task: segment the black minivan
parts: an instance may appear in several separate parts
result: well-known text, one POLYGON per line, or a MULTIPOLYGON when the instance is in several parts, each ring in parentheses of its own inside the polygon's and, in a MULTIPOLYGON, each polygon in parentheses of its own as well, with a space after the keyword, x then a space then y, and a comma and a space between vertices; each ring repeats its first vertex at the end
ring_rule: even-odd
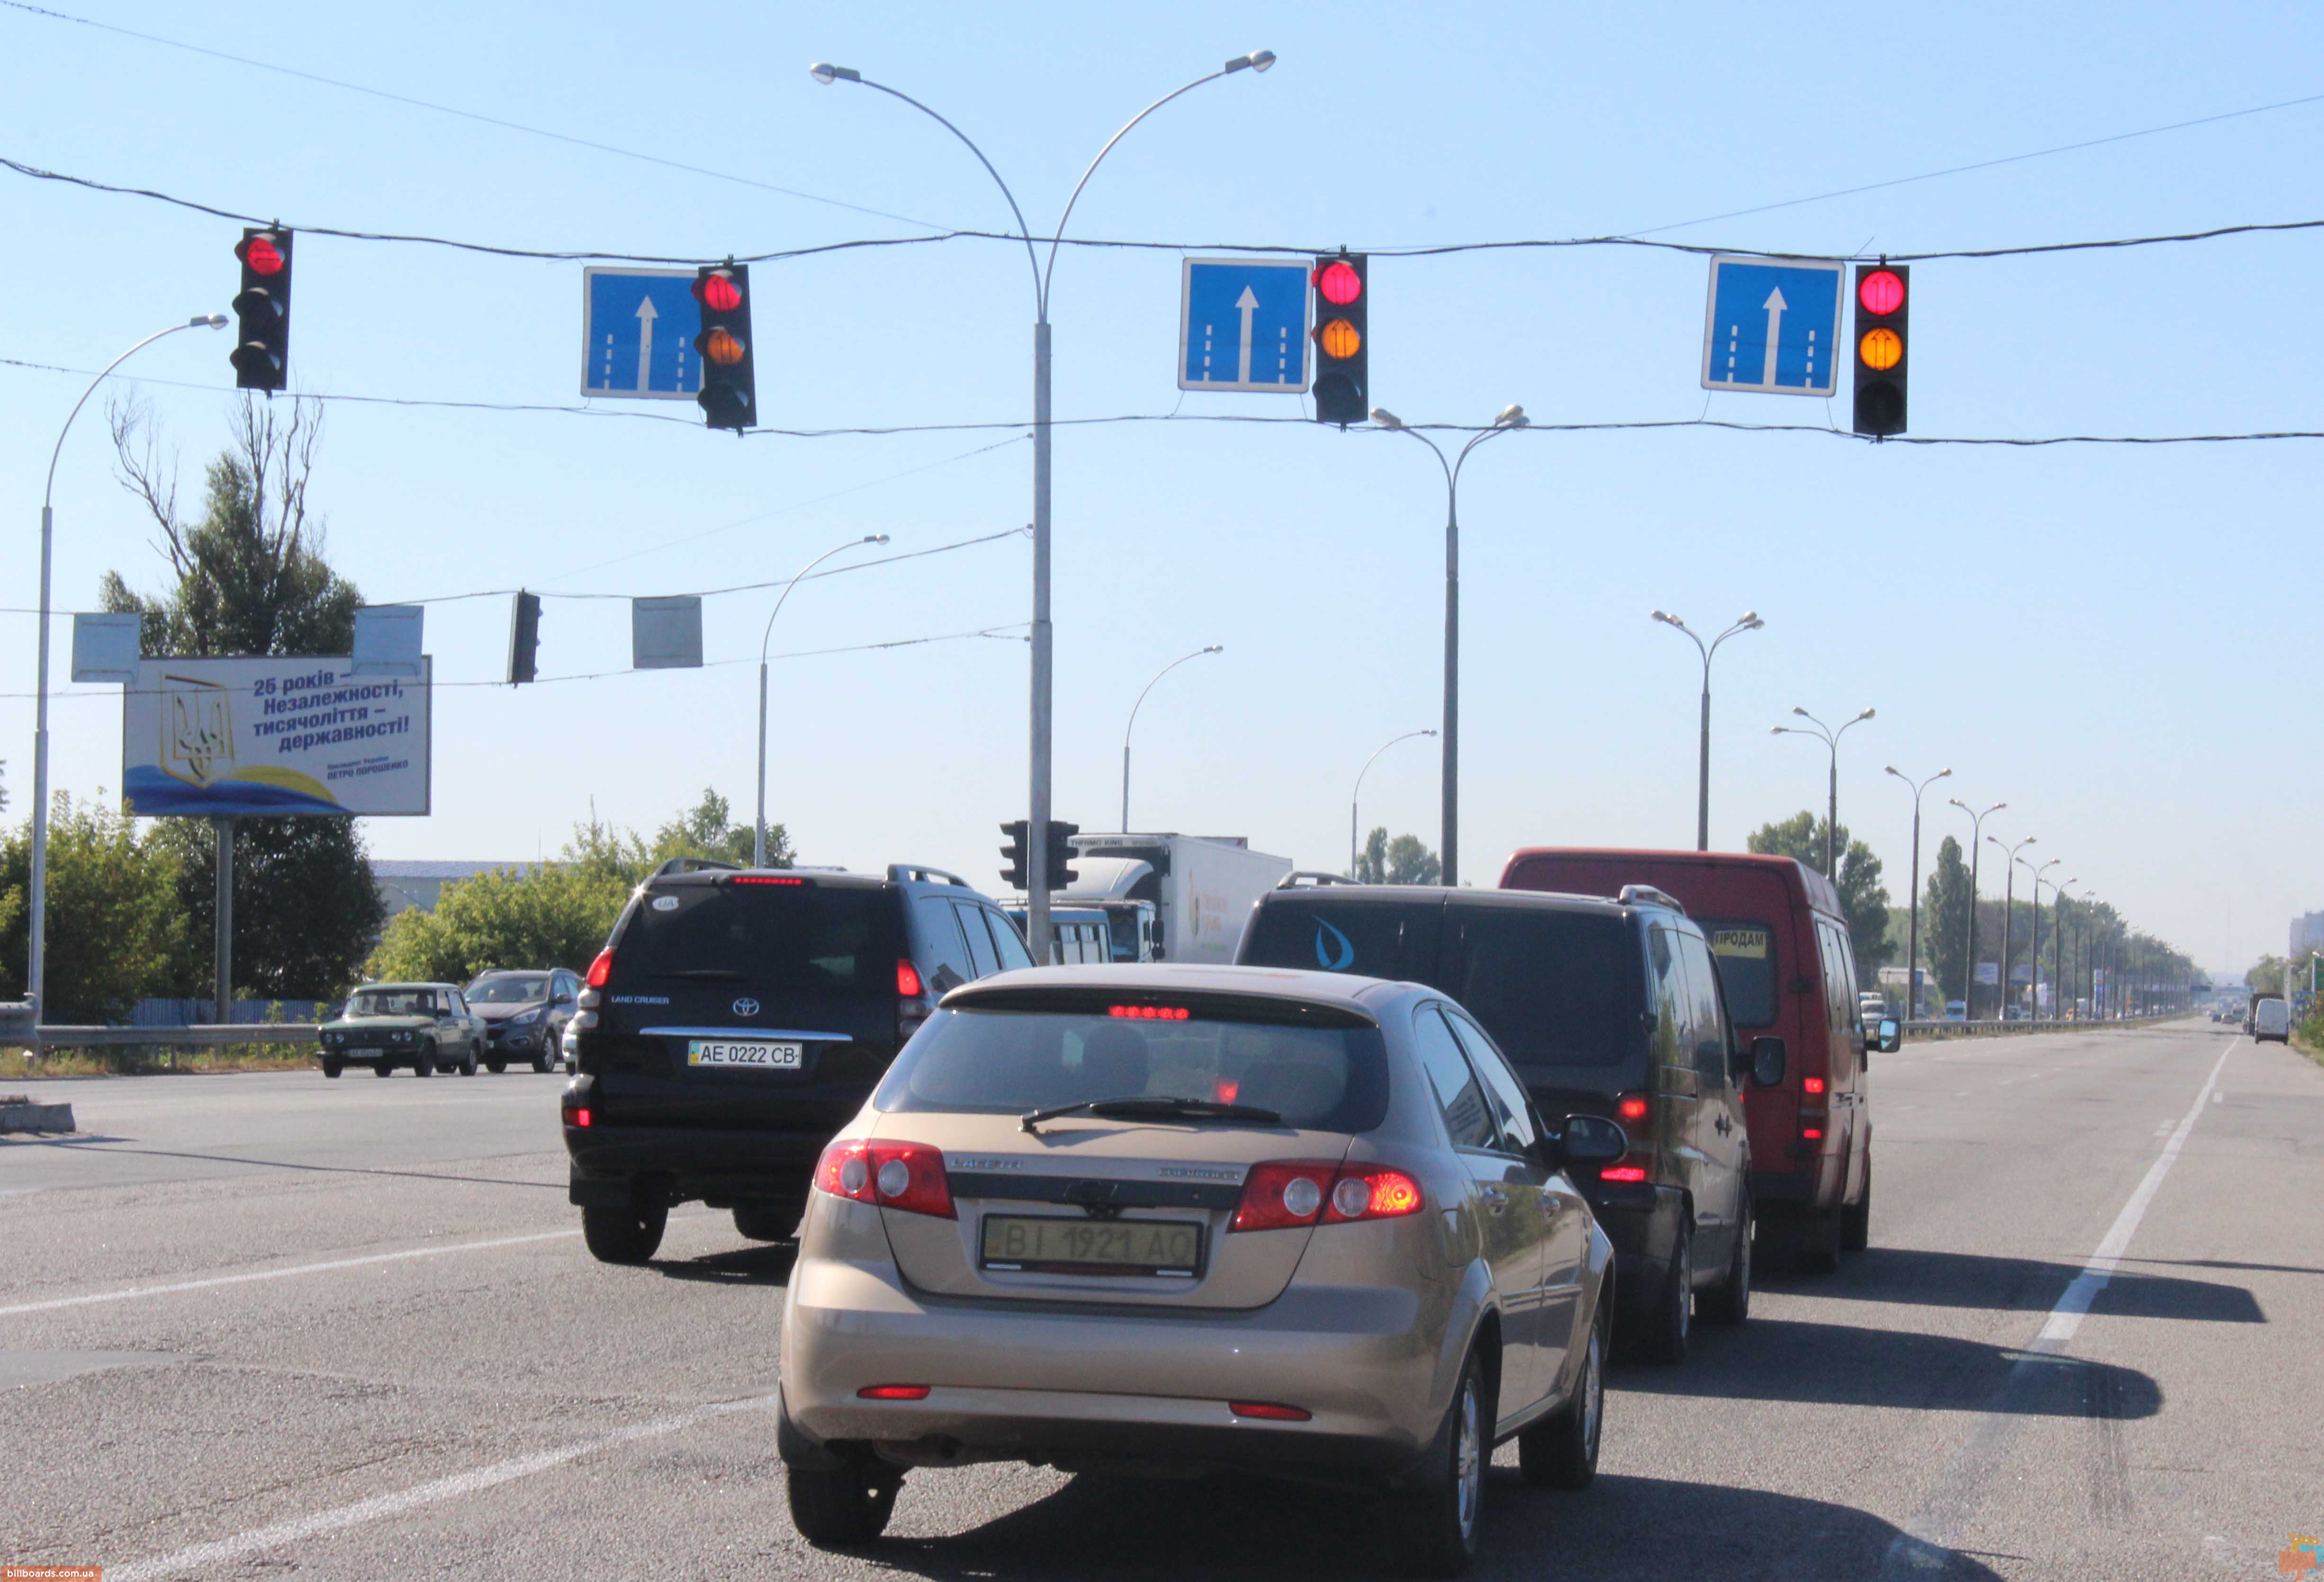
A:
POLYGON ((1748 1314, 1752 1233, 1748 1148, 1740 1088, 1749 1066, 1735 1043, 1716 966, 1702 933, 1673 898, 1642 886, 1628 887, 1618 900, 1569 895, 1333 883, 1271 890, 1255 905, 1236 960, 1240 964, 1342 971, 1422 983, 1450 996, 1478 1019, 1518 1071, 1543 1114, 1596 1113, 1618 1121, 1632 1142, 1623 1158, 1575 1178, 1617 1249, 1618 1336, 1627 1352, 1666 1362, 1683 1360, 1695 1305, 1713 1322, 1741 1323, 1748 1314))
POLYGON ((787 1239, 802 1214, 817 1156, 835 1134, 860 1108, 904 1044, 954 986, 1033 961, 1013 923, 964 878, 924 865, 892 865, 882 878, 824 870, 748 869, 684 858, 666 864, 634 894, 589 971, 576 1021, 576 1073, 562 1099, 563 1132, 570 1157, 570 1200, 580 1209, 591 1253, 606 1263, 643 1263, 659 1246, 670 1206, 694 1198, 733 1211, 737 1231, 756 1240, 787 1239))

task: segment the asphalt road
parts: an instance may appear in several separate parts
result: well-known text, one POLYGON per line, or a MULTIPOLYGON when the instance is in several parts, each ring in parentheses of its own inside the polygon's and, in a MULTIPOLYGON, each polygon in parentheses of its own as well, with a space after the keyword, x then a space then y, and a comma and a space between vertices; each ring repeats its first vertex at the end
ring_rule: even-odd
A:
MULTIPOLYGON (((565 1199, 553 1076, 323 1081, 313 1073, 35 1083, 42 1099, 73 1101, 84 1135, 0 1147, 0 1564, 105 1564, 106 1578, 563 1577, 1293 1577, 1378 1574, 1376 1528, 1362 1500, 1249 1480, 1147 1484, 996 1467, 910 1476, 885 1543, 853 1556, 808 1550, 788 1525, 768 1407, 779 1342, 783 1249, 742 1241, 724 1214, 681 1209, 651 1269, 611 1270, 589 1260, 565 1199)), ((1489 1491, 1487 1577, 2271 1577, 2289 1533, 2324 1531, 2323 1069, 2192 1021, 2167 1028, 1923 1045, 1875 1060, 1876 1246, 1828 1278, 1766 1275, 1744 1330, 1702 1330, 1687 1366, 1615 1371, 1600 1479, 1582 1495, 1537 1494, 1516 1480, 1510 1450, 1489 1491), (2103 1283, 2084 1271, 2101 1252, 2120 1259, 2103 1283)))

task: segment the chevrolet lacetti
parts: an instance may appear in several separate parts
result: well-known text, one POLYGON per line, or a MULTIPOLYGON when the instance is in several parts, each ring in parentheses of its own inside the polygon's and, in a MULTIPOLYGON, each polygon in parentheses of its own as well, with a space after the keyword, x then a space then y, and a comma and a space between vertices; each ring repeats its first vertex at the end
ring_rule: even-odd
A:
POLYGON ((1255 968, 1158 965, 1016 970, 952 990, 819 1162, 785 1307, 778 1434, 795 1524, 816 1543, 866 1542, 882 1531, 906 1470, 994 1460, 1157 1475, 1229 1469, 1377 1490, 1406 1568, 1452 1575, 1475 1558, 1485 1470, 1496 1444, 1515 1438, 1529 1483, 1579 1489, 1595 1475, 1612 1307, 1612 1247, 1565 1172, 1616 1159, 1628 1145, 1615 1123, 1587 1115, 1546 1127, 1500 1052, 1441 994, 1415 984, 1255 968))

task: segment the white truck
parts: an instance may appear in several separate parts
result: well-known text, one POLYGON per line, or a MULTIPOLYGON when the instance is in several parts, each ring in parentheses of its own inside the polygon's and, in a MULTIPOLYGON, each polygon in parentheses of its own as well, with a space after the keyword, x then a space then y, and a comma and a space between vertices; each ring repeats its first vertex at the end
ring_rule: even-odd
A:
POLYGON ((1293 870, 1291 860, 1253 851, 1246 837, 1194 836, 1165 832, 1081 834, 1074 837, 1075 882, 1054 897, 1059 906, 1103 906, 1112 920, 1117 960, 1124 939, 1139 941, 1143 902, 1151 906, 1150 956, 1142 951, 1137 959, 1231 964, 1254 902, 1293 870))

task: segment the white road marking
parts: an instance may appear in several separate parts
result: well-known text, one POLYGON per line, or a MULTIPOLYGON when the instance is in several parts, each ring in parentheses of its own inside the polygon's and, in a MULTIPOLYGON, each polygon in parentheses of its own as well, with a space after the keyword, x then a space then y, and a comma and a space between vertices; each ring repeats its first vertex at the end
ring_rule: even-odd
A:
POLYGON ((778 1397, 770 1394, 706 1405, 388 1494, 295 1518, 124 1566, 106 1568, 115 1582, 144 1582, 202 1568, 223 1566, 252 1554, 481 1491, 547 1470, 607 1448, 677 1432, 717 1416, 772 1405, 778 1397))
POLYGON ((403 1250, 282 1268, 145 1286, 0 1307, 0 1318, 235 1284, 274 1280, 368 1265, 503 1247, 579 1236, 579 1228, 516 1237, 403 1250))

